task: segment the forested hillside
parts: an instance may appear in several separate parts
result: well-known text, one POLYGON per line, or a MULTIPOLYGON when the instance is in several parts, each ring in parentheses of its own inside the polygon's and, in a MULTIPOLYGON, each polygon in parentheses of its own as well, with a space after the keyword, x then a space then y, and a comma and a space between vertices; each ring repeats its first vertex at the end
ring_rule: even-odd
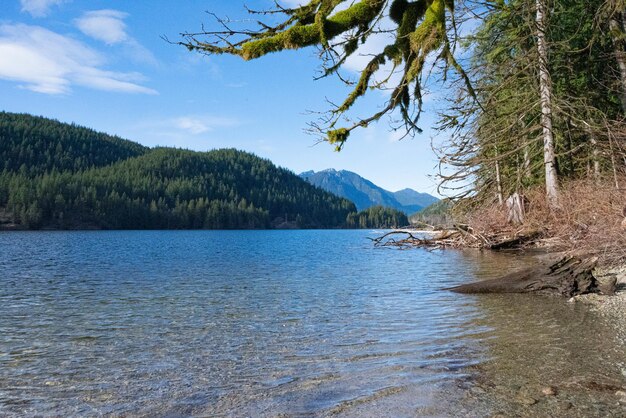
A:
POLYGON ((3 158, 0 176, 0 221, 6 226, 32 228, 179 229, 198 228, 345 227, 347 216, 356 210, 353 203, 312 186, 289 171, 275 166, 269 161, 248 153, 230 149, 204 153, 166 148, 149 149, 134 143, 79 127, 28 115, 0 113, 1 136, 0 151, 3 158))
POLYGON ((72 124, 67 124, 46 118, 23 114, 0 112, 0 171, 17 172, 29 176, 38 175, 55 170, 61 172, 67 171, 74 172, 108 165, 118 161, 141 155, 148 151, 148 148, 136 143, 72 124))
POLYGON ((409 218, 410 223, 419 227, 427 227, 432 226, 436 227, 449 226, 452 222, 452 215, 450 212, 453 206, 451 200, 441 200, 433 204, 416 213, 412 214, 409 218))

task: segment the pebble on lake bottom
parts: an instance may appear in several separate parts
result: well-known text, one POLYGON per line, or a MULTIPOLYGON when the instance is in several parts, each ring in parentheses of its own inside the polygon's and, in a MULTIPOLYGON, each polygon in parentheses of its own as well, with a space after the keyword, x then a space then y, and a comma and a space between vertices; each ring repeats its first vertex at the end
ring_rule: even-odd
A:
POLYGON ((519 395, 515 398, 517 402, 523 405, 531 406, 536 404, 537 400, 534 398, 529 396, 523 395, 519 395))

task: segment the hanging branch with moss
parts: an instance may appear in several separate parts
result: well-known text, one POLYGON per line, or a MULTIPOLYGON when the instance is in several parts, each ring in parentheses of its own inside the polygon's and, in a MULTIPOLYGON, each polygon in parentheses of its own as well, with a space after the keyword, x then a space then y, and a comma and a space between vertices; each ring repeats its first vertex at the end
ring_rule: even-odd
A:
POLYGON ((294 8, 284 8, 277 2, 274 9, 262 11, 247 10, 254 16, 278 19, 278 23, 270 24, 257 20, 255 29, 237 29, 237 22, 219 18, 212 14, 220 28, 216 30, 182 34, 184 40, 178 43, 190 50, 208 54, 228 54, 240 56, 245 60, 257 59, 270 53, 313 46, 319 46, 323 70, 322 77, 336 75, 352 89, 342 103, 334 105, 319 122, 311 124, 311 129, 340 150, 353 130, 364 127, 395 111, 399 111, 406 134, 410 136, 421 131, 417 124, 422 108, 422 75, 427 57, 431 54, 444 62, 444 72, 451 68, 458 73, 467 85, 468 91, 474 95, 468 78, 454 56, 454 47, 449 35, 456 33, 454 17, 454 0, 359 0, 311 0, 304 5, 294 8), (373 34, 391 34, 389 44, 373 55, 356 82, 346 80, 340 73, 341 67, 373 34), (390 89, 391 94, 381 110, 368 116, 352 120, 347 117, 347 113, 359 99, 372 89, 390 89), (394 86, 388 87, 395 71, 401 76, 394 86), (376 76, 391 68, 391 72, 383 76, 383 81, 377 81, 376 76), (393 22, 393 28, 385 29, 387 17, 393 22))

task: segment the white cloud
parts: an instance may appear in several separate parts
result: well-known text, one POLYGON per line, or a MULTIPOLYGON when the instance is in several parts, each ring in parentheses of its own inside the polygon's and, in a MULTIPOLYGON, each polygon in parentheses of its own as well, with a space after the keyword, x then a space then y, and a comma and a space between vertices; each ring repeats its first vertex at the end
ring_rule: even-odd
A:
POLYGON ((0 79, 15 81, 21 83, 21 87, 37 92, 49 94, 60 94, 69 93, 73 85, 109 91, 132 93, 157 94, 155 90, 136 84, 144 79, 142 74, 108 71, 101 68, 105 62, 104 58, 95 50, 76 40, 41 27, 21 24, 0 26, 0 54, 3 58, 0 62, 0 79))
POLYGON ((156 65, 157 61, 153 54, 136 40, 128 34, 127 26, 124 20, 128 17, 127 13, 116 10, 108 9, 98 10, 85 12, 82 17, 73 20, 79 30, 86 35, 92 38, 110 45, 123 45, 126 50, 128 56, 135 61, 156 65))
POLYGON ((199 150, 204 150, 224 146, 223 138, 235 127, 242 126, 247 122, 234 117, 206 114, 195 114, 191 113, 174 116, 169 116, 139 120, 133 125, 131 133, 125 136, 143 138, 141 143, 148 146, 171 146, 199 150))
POLYGON ((375 54, 379 54, 387 45, 392 44, 395 40, 392 34, 384 33, 379 33, 369 36, 365 43, 360 45, 358 48, 346 61, 343 67, 354 72, 359 73, 366 67, 373 58, 375 54))
POLYGON ((399 130, 392 130, 387 134, 387 138, 388 142, 393 143, 398 142, 405 138, 406 136, 406 131, 402 129, 397 129, 399 130))
POLYGON ((27 12, 35 17, 42 17, 47 15, 51 6, 58 5, 66 1, 64 0, 20 0, 22 11, 27 12))
POLYGON ((196 135, 212 131, 216 128, 225 127, 231 127, 239 125, 239 123, 236 119, 230 118, 211 116, 205 116, 190 115, 178 117, 172 120, 171 124, 176 128, 187 132, 196 135))
POLYGON ((128 16, 126 13, 115 10, 98 10, 84 13, 82 17, 75 20, 77 27, 85 34, 93 38, 104 42, 110 45, 128 41, 129 37, 126 31, 126 25, 123 20, 128 16))

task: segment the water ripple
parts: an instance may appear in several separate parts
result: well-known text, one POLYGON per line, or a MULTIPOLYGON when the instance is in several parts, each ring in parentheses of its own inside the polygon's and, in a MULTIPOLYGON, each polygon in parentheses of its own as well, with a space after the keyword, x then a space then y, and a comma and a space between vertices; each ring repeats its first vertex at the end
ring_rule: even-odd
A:
MULTIPOLYGON (((470 252, 385 251, 372 248, 363 231, 277 231, 7 233, 0 236, 0 415, 278 416, 282 415, 363 416, 447 415, 470 404, 469 416, 488 414, 511 400, 473 401, 464 398, 478 374, 487 376, 495 363, 504 377, 526 376, 512 364, 512 353, 532 363, 531 355, 544 355, 547 346, 552 356, 575 356, 569 326, 564 327, 561 317, 566 304, 547 303, 555 312, 539 315, 522 299, 516 309, 502 299, 455 295, 438 289, 472 280, 494 277, 510 259, 470 252), (530 347, 527 353, 518 350, 522 340, 530 347)), ((547 367, 534 381, 553 378, 555 371, 547 367)), ((574 325, 580 329, 584 312, 573 314, 574 325)), ((591 369, 596 366, 596 354, 590 354, 591 369)), ((616 363, 625 356, 614 355, 616 363)))

